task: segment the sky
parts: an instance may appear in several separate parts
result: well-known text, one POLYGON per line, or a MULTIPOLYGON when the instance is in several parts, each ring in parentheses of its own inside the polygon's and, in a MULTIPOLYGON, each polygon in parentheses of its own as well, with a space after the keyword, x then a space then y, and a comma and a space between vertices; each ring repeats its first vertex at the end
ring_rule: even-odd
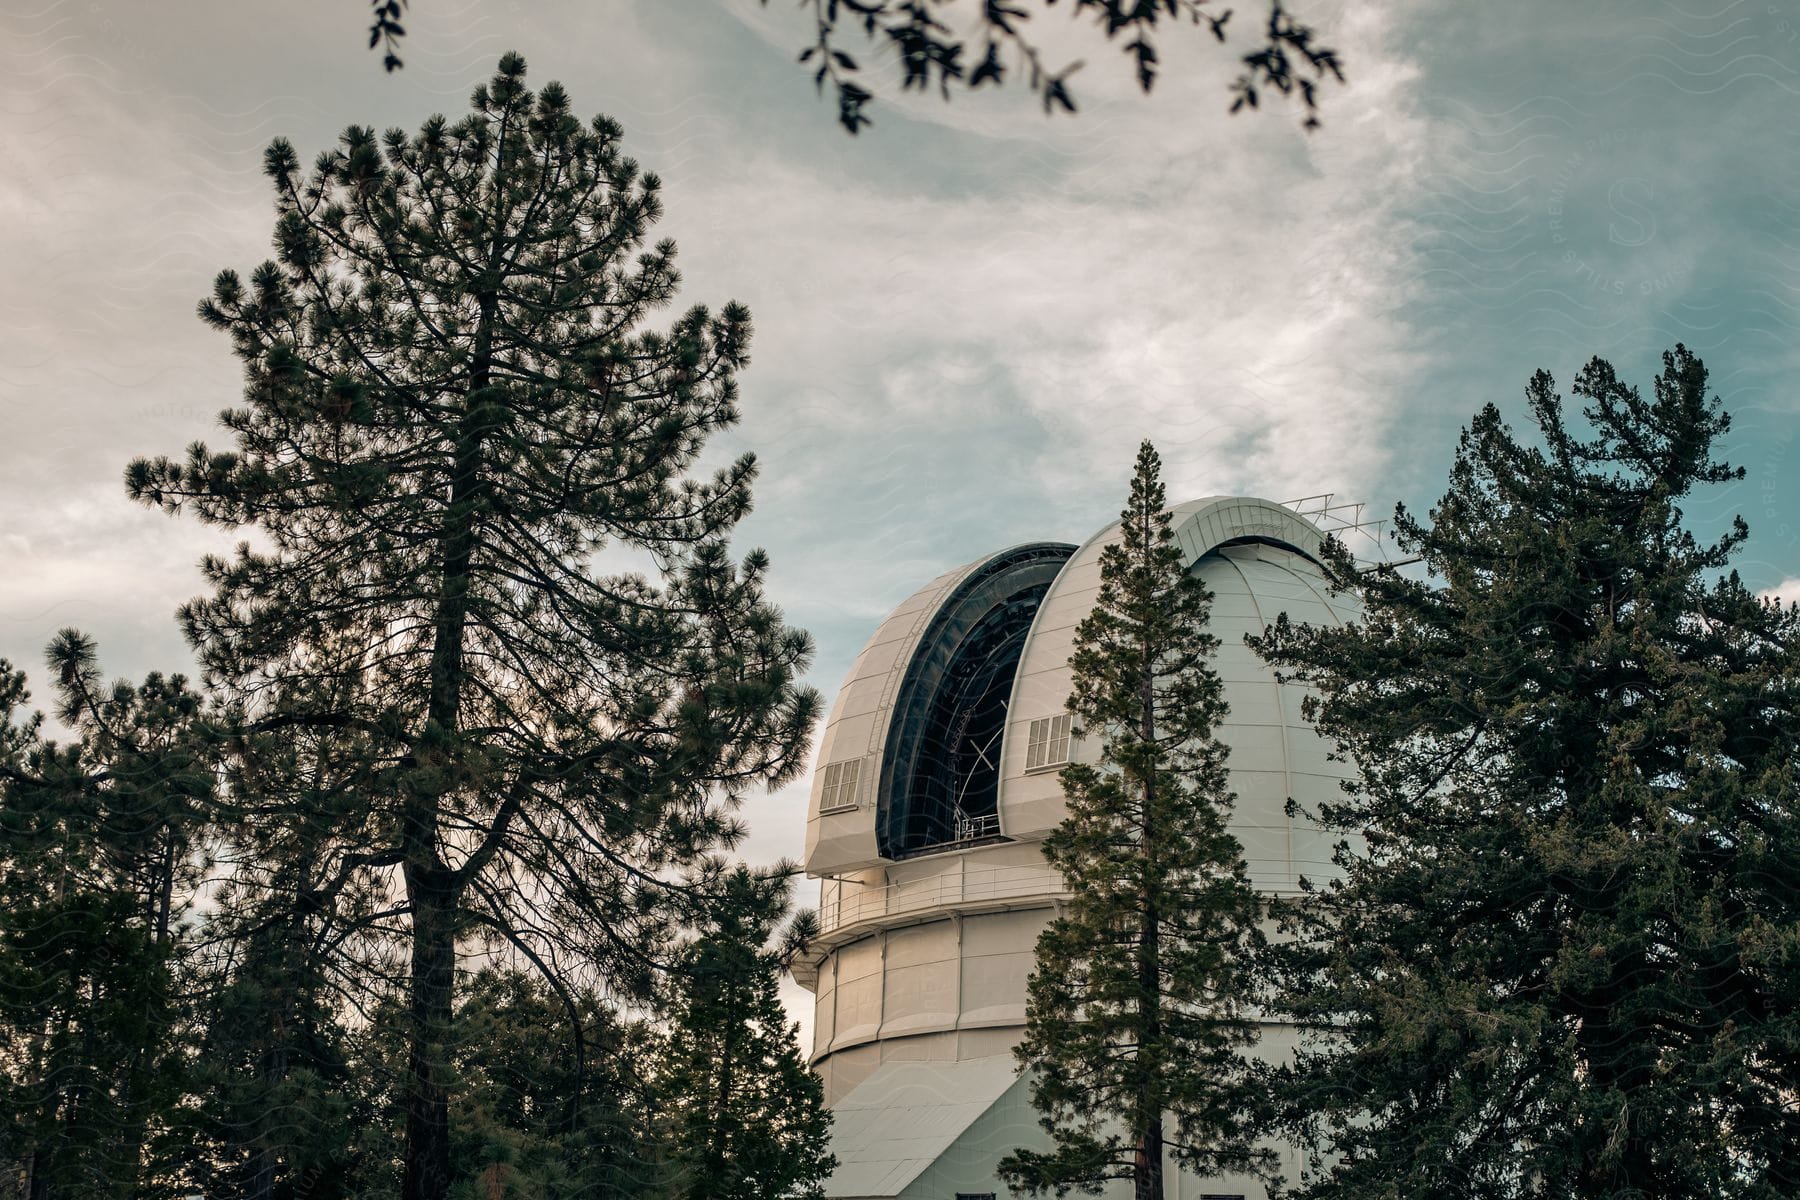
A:
MULTIPOLYGON (((715 446, 717 459, 753 449, 763 473, 737 545, 770 552, 772 597, 818 644, 810 681, 830 698, 880 616, 941 571, 1022 540, 1082 540, 1119 511, 1137 441, 1157 442, 1171 499, 1235 492, 1283 501, 1330 493, 1377 518, 1441 494, 1459 429, 1487 401, 1522 421, 1524 384, 1541 367, 1565 383, 1595 354, 1646 387, 1674 342, 1700 353, 1736 423, 1724 451, 1748 475, 1687 505, 1696 528, 1716 534, 1739 512, 1752 530, 1737 565, 1750 586, 1800 600, 1800 342, 1800 0, 1439 3, 1296 0, 1289 6, 1343 54, 1348 82, 1323 91, 1323 128, 1308 134, 1291 104, 1228 116, 1230 54, 1190 28, 1163 35, 1164 77, 1142 97, 1123 58, 1058 6, 1038 27, 1052 60, 1087 60, 1073 80, 1082 112, 1048 119, 1025 88, 902 96, 876 53, 859 51, 877 90, 873 126, 852 139, 795 59, 811 30, 792 0, 411 0, 403 70, 388 75, 365 46, 366 4, 288 0, 0 0, 0 656, 37 670, 45 643, 65 625, 94 634, 110 674, 192 667, 172 614, 202 588, 197 559, 233 545, 231 534, 131 505, 120 482, 127 461, 221 438, 214 419, 242 387, 227 341, 192 315, 220 268, 248 269, 268 256, 273 207, 259 156, 272 137, 287 136, 308 161, 350 123, 416 128, 431 113, 459 114, 506 49, 525 55, 533 83, 561 80, 579 111, 618 118, 630 153, 664 180, 664 234, 680 244, 685 304, 743 301, 757 322, 740 426, 715 446)), ((753 862, 800 854, 807 781, 746 805, 753 862)))

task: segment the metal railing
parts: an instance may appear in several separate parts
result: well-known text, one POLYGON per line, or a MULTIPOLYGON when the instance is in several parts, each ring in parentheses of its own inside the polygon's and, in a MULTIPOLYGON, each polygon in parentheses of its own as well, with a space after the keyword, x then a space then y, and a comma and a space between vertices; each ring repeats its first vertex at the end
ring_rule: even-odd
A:
POLYGON ((882 918, 920 912, 936 908, 978 904, 1026 896, 1056 897, 1068 894, 1059 873, 1048 866, 1011 866, 953 870, 917 880, 895 882, 881 887, 860 886, 849 880, 836 881, 834 890, 829 885, 820 899, 819 920, 823 932, 882 918))
POLYGON ((956 842, 967 842, 989 837, 997 836, 1000 832, 999 818, 997 812, 983 815, 971 816, 959 816, 956 827, 956 842))

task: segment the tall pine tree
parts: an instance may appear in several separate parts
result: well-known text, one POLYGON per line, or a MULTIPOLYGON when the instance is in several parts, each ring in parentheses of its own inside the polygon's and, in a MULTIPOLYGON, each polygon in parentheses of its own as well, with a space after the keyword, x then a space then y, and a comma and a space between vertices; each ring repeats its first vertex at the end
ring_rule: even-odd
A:
POLYGON ((357 1133, 372 1125, 371 1097, 387 1090, 377 1081, 358 1077, 354 1027, 369 1027, 368 1013, 385 1004, 405 967, 384 927, 396 916, 388 880, 356 868, 369 845, 380 841, 383 809, 367 803, 384 770, 371 739, 353 730, 281 722, 280 714, 317 712, 353 697, 361 682, 353 677, 272 689, 261 710, 274 728, 259 731, 242 711, 215 713, 217 728, 227 737, 222 784, 230 803, 217 806, 210 841, 224 881, 211 894, 197 974, 203 1026, 190 1110, 196 1150, 194 1187, 206 1193, 272 1200, 303 1186, 315 1200, 326 1200, 372 1169, 360 1159, 357 1133))
POLYGON ((1289 917, 1299 938, 1288 958, 1283 1007, 1316 1030, 1292 1077, 1295 1128, 1321 1153, 1305 1195, 1640 1200, 1795 1196, 1800 1182, 1800 828, 1795 760, 1800 756, 1800 615, 1749 594, 1727 563, 1747 534, 1741 518, 1717 542, 1698 541, 1677 505, 1699 487, 1743 478, 1715 456, 1729 425, 1698 358, 1677 346, 1646 398, 1595 358, 1574 382, 1588 429, 1575 430, 1548 374, 1537 373, 1527 391, 1534 436, 1518 438, 1490 404, 1462 434, 1447 490, 1425 520, 1397 512, 1399 548, 1422 559, 1430 578, 1360 573, 1339 548, 1333 569, 1366 609, 1364 624, 1327 630, 1277 626, 1260 646, 1272 661, 1320 688, 1315 720, 1361 767, 1355 787, 1319 815, 1345 835, 1342 876, 1289 917))
POLYGON ((732 561, 727 539, 749 507, 754 461, 746 455, 704 480, 688 476, 708 436, 737 421, 735 373, 746 363, 750 318, 740 306, 689 309, 664 333, 642 327, 677 291, 673 243, 643 244, 661 210, 658 181, 623 154, 614 121, 580 122, 559 85, 527 90, 524 60, 509 53, 462 120, 430 119, 415 136, 351 126, 308 174, 288 142, 274 142, 264 161, 277 196, 276 257, 244 279, 223 271, 200 315, 230 336, 248 380, 242 406, 221 415, 236 448, 133 462, 126 483, 136 500, 254 533, 233 556, 203 562, 213 594, 185 605, 180 616, 205 672, 253 733, 300 728, 355 736, 369 776, 342 817, 358 831, 320 876, 320 888, 364 886, 394 895, 378 929, 400 928, 407 996, 405 1200, 442 1200, 450 1186, 449 1094, 459 946, 493 938, 551 973, 577 968, 627 985, 647 977, 672 916, 667 894, 685 868, 742 833, 729 809, 747 789, 784 781, 800 770, 818 699, 795 682, 811 648, 763 598, 764 555, 732 561), (605 573, 595 559, 608 547, 626 547, 655 574, 605 573))
POLYGON ((761 876, 739 866, 725 875, 701 932, 684 953, 662 1053, 666 1063, 658 1084, 670 1123, 670 1157, 675 1170, 669 1194, 687 1200, 759 1200, 764 1197, 819 1197, 836 1160, 827 1152, 830 1117, 824 1106, 822 1082, 809 1071, 778 991, 783 955, 772 942, 790 903, 790 874, 782 870, 761 876))
POLYGON ((1187 572, 1165 508, 1159 456, 1147 440, 1140 449, 1119 539, 1101 551, 1102 584, 1095 608, 1077 629, 1070 706, 1082 737, 1100 741, 1099 763, 1074 763, 1061 773, 1069 814, 1044 843, 1045 856, 1061 872, 1072 897, 1040 937, 1018 1061, 1034 1073, 1030 1093, 1055 1149, 1015 1152, 999 1168, 1008 1182, 1029 1192, 1095 1190, 1107 1179, 1131 1179, 1137 1200, 1162 1200, 1165 1151, 1199 1175, 1267 1170, 1270 1155, 1255 1145, 1259 1104, 1244 1050, 1251 1041, 1249 957, 1260 943, 1260 909, 1237 842, 1225 827, 1230 804, 1225 748, 1212 735, 1226 708, 1220 680, 1208 661, 1218 642, 1206 629, 1211 597, 1200 578, 1187 572))
POLYGON ((0 932, 0 1169, 28 1200, 153 1195, 182 1154, 167 1136, 186 1080, 189 1015, 183 992, 192 948, 187 917, 206 875, 198 844, 214 785, 200 698, 180 676, 151 675, 141 684, 103 685, 89 639, 65 629, 48 649, 58 693, 57 716, 77 737, 65 746, 42 737, 42 717, 18 712, 28 698, 24 677, 0 662, 0 932))

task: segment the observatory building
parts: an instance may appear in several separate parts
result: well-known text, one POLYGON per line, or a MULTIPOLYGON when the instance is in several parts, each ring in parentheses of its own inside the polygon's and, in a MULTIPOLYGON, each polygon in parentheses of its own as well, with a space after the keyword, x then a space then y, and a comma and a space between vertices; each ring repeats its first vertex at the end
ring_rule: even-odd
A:
MULTIPOLYGON (((870 636, 836 699, 820 744, 807 827, 805 870, 821 880, 821 933, 794 972, 817 999, 812 1060, 835 1116, 832 1149, 840 1163, 825 1188, 831 1198, 985 1200, 1010 1195, 995 1167, 1015 1147, 1048 1148, 1011 1051, 1023 1033, 1027 985, 1039 932, 1068 894, 1039 844, 1065 815, 1058 773, 1067 762, 1096 759, 1098 748, 1072 737, 1067 703, 1074 630, 1098 599, 1101 548, 1120 537, 1116 521, 1080 546, 1042 541, 1002 550, 933 579, 893 611, 870 636)), ((1214 593, 1211 620, 1229 712, 1221 726, 1236 800, 1231 822, 1256 887, 1271 896, 1296 893, 1301 876, 1328 874, 1331 839, 1300 816, 1287 816, 1290 796, 1306 809, 1335 796, 1346 769, 1301 716, 1302 687, 1282 683, 1242 642, 1286 612, 1296 623, 1337 624, 1355 618, 1349 599, 1331 596, 1316 557, 1322 533, 1298 512, 1263 499, 1211 497, 1172 508, 1176 537, 1190 567, 1214 593)), ((1250 1179, 1178 1176, 1169 1166, 1175 1194, 1195 1200, 1261 1200, 1263 1190, 1250 1179)), ((1261 1032, 1264 1053, 1282 1053, 1293 1031, 1271 1022, 1261 1032)), ((1129 1196, 1128 1184, 1117 1182, 1107 1196, 1129 1196)))

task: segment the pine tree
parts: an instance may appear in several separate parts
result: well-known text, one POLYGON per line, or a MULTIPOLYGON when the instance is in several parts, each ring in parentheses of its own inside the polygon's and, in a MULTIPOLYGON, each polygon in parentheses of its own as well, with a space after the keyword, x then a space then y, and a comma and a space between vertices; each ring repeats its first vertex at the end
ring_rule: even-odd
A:
POLYGON ((1099 763, 1073 763, 1061 773, 1069 814, 1044 842, 1045 857, 1061 872, 1072 897, 1040 937, 1018 1061, 1033 1072, 1030 1096, 1056 1146, 1048 1153, 1019 1150, 1000 1164, 1007 1181, 1031 1192, 1097 1191, 1105 1179, 1131 1179, 1137 1200, 1161 1200, 1165 1149, 1199 1175, 1268 1170, 1269 1155, 1255 1145, 1258 1098, 1243 1050, 1251 1041, 1249 957, 1260 943, 1260 909, 1236 840, 1228 831, 1227 749, 1212 736, 1226 708, 1221 683, 1208 661, 1218 642, 1206 629, 1211 597, 1200 578, 1186 572, 1166 508, 1158 455, 1147 440, 1140 449, 1119 540, 1103 549, 1097 606, 1077 629, 1070 706, 1081 736, 1100 740, 1099 763))
POLYGON ((228 888, 202 930, 214 960, 197 974, 200 1025, 198 1054, 190 1075, 190 1176, 201 1193, 267 1200, 300 1192, 313 1200, 349 1195, 346 1187, 366 1169, 357 1158, 357 1132, 373 1120, 370 1080, 355 1077, 346 1020, 354 1018, 332 987, 319 943, 332 935, 332 926, 310 918, 300 906, 246 903, 241 893, 228 888))
POLYGON ((573 991, 559 996, 535 971, 490 965, 466 980, 461 989, 456 1067, 461 1084, 454 1099, 453 1171, 459 1191, 470 1195, 595 1196, 618 1200, 668 1197, 666 1130, 645 1118, 657 1110, 651 1059, 656 1039, 644 1023, 627 1020, 595 994, 573 991))
POLYGON ((785 871, 760 877, 739 866, 722 878, 704 929, 683 954, 664 1054, 667 1066, 659 1086, 670 1120, 671 1158, 675 1173, 672 1194, 685 1200, 760 1200, 765 1197, 820 1197, 823 1181, 837 1165, 827 1150, 830 1116, 824 1105, 822 1083, 807 1067, 799 1046, 797 1025, 790 1022, 777 992, 783 956, 772 944, 777 924, 788 910, 790 885, 785 871))
POLYGON ((458 947, 494 940, 551 974, 576 964, 629 990, 654 973, 684 868, 742 835, 731 808, 749 788, 784 782, 800 769, 818 698, 795 682, 811 648, 763 599, 764 555, 732 561, 727 538, 749 508, 754 459, 746 455, 704 480, 688 477, 707 437, 737 420, 735 373, 746 363, 750 318, 740 306, 690 309, 665 334, 641 327, 677 290, 673 243, 642 244, 661 209, 658 181, 622 154, 616 122, 577 120, 560 85, 528 91, 523 60, 509 53, 461 121, 432 117, 415 136, 351 126, 308 176, 288 142, 274 142, 264 160, 277 195, 276 258, 244 280, 223 271, 200 315, 230 335, 248 379, 243 405, 221 415, 236 449, 133 462, 126 483, 134 499, 256 534, 232 556, 203 562, 212 590, 180 615, 206 675, 251 734, 298 730, 354 736, 366 767, 312 900, 355 885, 394 896, 364 935, 398 939, 407 988, 405 1200, 442 1200, 450 1185, 449 1097, 458 947), (629 550, 656 575, 602 572, 607 547, 629 550))
POLYGON ((1462 434, 1446 492, 1425 520, 1397 511, 1399 549, 1422 558, 1429 579, 1382 571, 1359 574, 1339 547, 1332 569, 1364 602, 1366 623, 1339 629, 1276 628, 1260 646, 1271 660, 1319 687, 1316 722, 1360 764, 1360 779, 1319 816, 1343 834, 1342 875, 1287 918, 1300 938, 1286 965, 1283 1007, 1315 1030, 1291 1078, 1295 1127, 1319 1152, 1307 1197, 1451 1195, 1474 1198, 1770 1198, 1800 1193, 1800 820, 1796 821, 1800 615, 1752 596, 1727 564, 1748 533, 1741 519, 1710 545, 1691 533, 1678 503, 1700 487, 1743 478, 1714 455, 1729 425, 1698 358, 1676 346, 1647 398, 1594 358, 1574 382, 1588 430, 1574 430, 1550 376, 1539 371, 1527 390, 1533 437, 1518 438, 1489 404, 1462 434))
POLYGON ((151 675, 141 684, 102 684, 90 640, 65 629, 48 649, 59 702, 55 714, 77 739, 65 746, 43 737, 42 715, 19 712, 28 699, 24 676, 0 662, 0 971, 0 1161, 29 1200, 148 1195, 152 1180, 180 1156, 164 1137, 186 1080, 188 1014, 183 994, 191 948, 186 918, 205 873, 196 841, 213 788, 199 697, 180 676, 151 675))
MULTIPOLYGON (((367 804, 381 772, 369 738, 352 731, 289 724, 258 732, 240 713, 224 712, 216 724, 230 738, 222 789, 233 801, 216 807, 210 849, 226 872, 210 898, 196 979, 202 1029, 189 1109, 195 1142, 194 1187, 204 1193, 268 1200, 300 1188, 317 1200, 326 1200, 372 1168, 359 1159, 359 1134, 374 1121, 370 1096, 385 1090, 355 1074, 353 1025, 366 1025, 366 1011, 389 998, 388 981, 405 973, 381 927, 393 897, 383 881, 355 870, 368 844, 379 841, 379 808, 367 804)), ((327 710, 355 695, 357 682, 299 680, 299 692, 274 689, 265 711, 276 713, 327 710)))

